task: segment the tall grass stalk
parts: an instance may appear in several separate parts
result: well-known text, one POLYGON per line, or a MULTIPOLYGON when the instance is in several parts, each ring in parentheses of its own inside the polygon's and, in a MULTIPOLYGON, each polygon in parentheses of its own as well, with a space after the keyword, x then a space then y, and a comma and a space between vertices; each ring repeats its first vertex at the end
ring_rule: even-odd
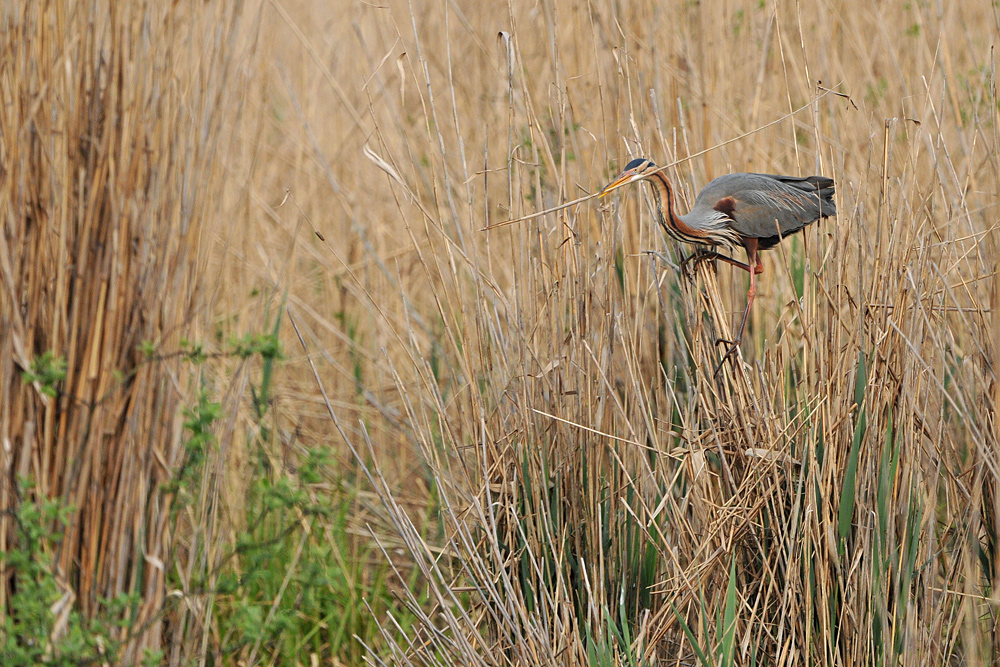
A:
MULTIPOLYGON (((167 353, 180 349, 182 338, 207 322, 202 291, 207 223, 220 209, 213 192, 224 176, 221 159, 243 52, 229 40, 240 40, 246 18, 241 8, 216 6, 180 11, 169 3, 4 2, 0 7, 0 226, 0 442, 0 552, 23 549, 12 520, 22 504, 51 499, 70 512, 54 548, 53 570, 72 607, 91 617, 107 612, 109 601, 125 594, 138 601, 121 616, 117 639, 130 641, 124 659, 134 660, 161 645, 173 536, 169 518, 171 496, 160 491, 182 456, 181 406, 191 390, 185 362, 179 354, 152 362, 141 347, 167 353), (39 359, 57 360, 61 372, 46 378, 33 371, 39 359)), ((0 584, 0 622, 19 615, 6 601, 24 585, 18 570, 5 569, 0 584)), ((47 638, 11 637, 14 642, 58 641, 64 625, 47 638)))
MULTIPOLYGON (((995 621, 1000 505, 997 427, 1000 281, 997 277, 1000 123, 992 45, 1000 25, 990 3, 693 3, 677 0, 585 5, 564 0, 483 5, 431 2, 315 2, 96 9, 70 4, 6 5, 0 121, 1 316, 0 455, 4 510, 16 503, 18 473, 76 508, 57 560, 84 610, 115 590, 140 591, 145 646, 169 646, 168 663, 356 664, 363 643, 372 662, 397 665, 994 664, 1000 655, 995 621), (746 293, 745 274, 704 263, 690 280, 673 267, 684 252, 659 234, 647 193, 638 187, 501 226, 595 192, 629 159, 643 154, 667 166, 683 209, 710 178, 736 170, 834 177, 839 214, 770 250, 740 358, 713 375, 746 293), (184 504, 155 490, 182 467, 183 412, 204 389, 220 407, 184 504), (160 351, 180 350, 184 324, 202 317, 206 362, 195 373, 179 358, 143 365, 136 349, 147 339, 160 351), (263 321, 282 343, 285 359, 216 355, 263 321), (276 295, 287 295, 279 327, 274 322, 276 295), (378 627, 359 618, 366 603, 378 627)), ((0 544, 11 545, 11 524, 0 520, 0 544)))

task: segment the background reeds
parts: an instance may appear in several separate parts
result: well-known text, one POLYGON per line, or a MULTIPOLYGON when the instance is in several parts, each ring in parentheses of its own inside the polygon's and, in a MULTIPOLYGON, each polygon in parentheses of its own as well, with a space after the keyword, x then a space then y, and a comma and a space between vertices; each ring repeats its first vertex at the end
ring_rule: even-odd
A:
MULTIPOLYGON (((0 204, 4 236, 0 245, 0 329, 0 465, 3 471, 0 506, 7 513, 34 499, 55 498, 70 513, 50 556, 62 596, 59 608, 96 616, 118 595, 136 593, 132 616, 139 649, 160 644, 170 537, 170 494, 159 487, 171 478, 181 458, 181 408, 192 392, 192 375, 177 354, 153 360, 154 350, 177 350, 194 325, 211 321, 202 287, 207 220, 219 217, 218 185, 224 177, 220 152, 228 118, 239 106, 232 93, 241 57, 230 41, 240 28, 241 12, 220 8, 177 11, 163 3, 4 3, 0 75, 0 204)), ((0 550, 7 552, 25 546, 24 536, 9 514, 0 523, 0 550)), ((18 573, 5 568, 0 607, 17 620, 18 610, 7 605, 7 596, 19 592, 18 573)))
MULTIPOLYGON (((56 580, 85 618, 126 617, 114 658, 181 664, 358 664, 364 654, 383 664, 988 665, 1000 660, 996 626, 998 480, 996 355, 1000 349, 1000 286, 996 267, 1000 135, 994 52, 1000 21, 992 3, 741 3, 635 2, 601 7, 558 1, 484 6, 392 2, 386 4, 309 2, 160 7, 156 2, 108 13, 67 4, 5 10, 0 198, 4 217, 0 414, 5 550, 25 549, 23 503, 57 497, 71 514, 48 544, 56 580), (682 251, 660 236, 641 187, 487 231, 483 230, 595 192, 633 156, 665 163, 685 205, 709 179, 732 170, 833 176, 839 213, 769 251, 741 362, 711 376, 744 302, 745 274, 702 264, 691 281, 644 250, 682 251), (136 596, 126 608, 100 602, 121 592, 136 596)), ((4 614, 17 620, 18 569, 4 569, 4 614)), ((44 637, 65 653, 57 626, 44 637)))

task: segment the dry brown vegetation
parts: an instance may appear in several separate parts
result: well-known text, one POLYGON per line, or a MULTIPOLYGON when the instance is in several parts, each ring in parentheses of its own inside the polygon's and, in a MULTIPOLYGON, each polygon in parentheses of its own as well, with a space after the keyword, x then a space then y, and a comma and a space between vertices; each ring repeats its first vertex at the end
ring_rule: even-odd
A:
MULTIPOLYGON (((1000 664, 996 583, 1000 574, 1000 451, 995 417, 1000 329, 997 222, 1000 218, 1000 117, 994 72, 1000 10, 995 3, 629 2, 609 7, 557 0, 492 6, 449 2, 301 2, 123 4, 111 12, 70 2, 3 6, 0 107, 0 548, 24 551, 22 504, 57 497, 71 513, 61 538, 45 542, 61 599, 46 603, 61 622, 41 637, 58 656, 73 607, 88 617, 126 615, 115 660, 172 664, 347 664, 369 659, 386 664, 975 665, 1000 664), (685 204, 711 178, 734 170, 834 177, 839 214, 769 251, 741 360, 712 375, 744 302, 746 274, 701 265, 692 281, 643 251, 687 252, 659 235, 645 189, 635 188, 500 226, 596 192, 629 158, 641 155, 665 165, 685 204), (123 592, 137 596, 130 612, 102 601, 123 592), (266 352, 273 331, 282 339, 282 360, 266 352)), ((1 620, 17 621, 18 569, 7 560, 0 583, 1 620)))

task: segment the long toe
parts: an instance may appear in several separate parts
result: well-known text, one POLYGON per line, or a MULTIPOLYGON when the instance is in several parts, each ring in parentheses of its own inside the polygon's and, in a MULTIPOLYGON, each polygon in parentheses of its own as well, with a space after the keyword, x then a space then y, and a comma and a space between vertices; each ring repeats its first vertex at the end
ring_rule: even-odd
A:
POLYGON ((687 279, 694 281, 695 270, 701 263, 718 258, 718 254, 712 251, 698 250, 683 259, 679 265, 687 279))
POLYGON ((729 346, 730 348, 739 347, 741 342, 741 338, 733 339, 733 340, 721 338, 717 338, 715 341, 716 346, 723 344, 729 346))
POLYGON ((724 343, 729 345, 725 353, 717 365, 713 373, 713 377, 717 377, 726 361, 731 358, 735 359, 740 349, 740 340, 730 341, 722 339, 718 339, 715 344, 724 343))

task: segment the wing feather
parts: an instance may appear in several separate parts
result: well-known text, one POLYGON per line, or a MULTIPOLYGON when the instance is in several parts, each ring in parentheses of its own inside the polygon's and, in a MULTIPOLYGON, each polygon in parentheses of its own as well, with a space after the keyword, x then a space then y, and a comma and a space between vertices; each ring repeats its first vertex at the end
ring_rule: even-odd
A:
POLYGON ((776 244, 783 236, 793 234, 822 217, 837 215, 833 200, 834 184, 831 179, 817 176, 795 177, 750 173, 737 173, 720 177, 709 183, 697 197, 692 214, 715 217, 722 213, 729 218, 731 228, 744 237, 759 239, 762 248, 776 244))

